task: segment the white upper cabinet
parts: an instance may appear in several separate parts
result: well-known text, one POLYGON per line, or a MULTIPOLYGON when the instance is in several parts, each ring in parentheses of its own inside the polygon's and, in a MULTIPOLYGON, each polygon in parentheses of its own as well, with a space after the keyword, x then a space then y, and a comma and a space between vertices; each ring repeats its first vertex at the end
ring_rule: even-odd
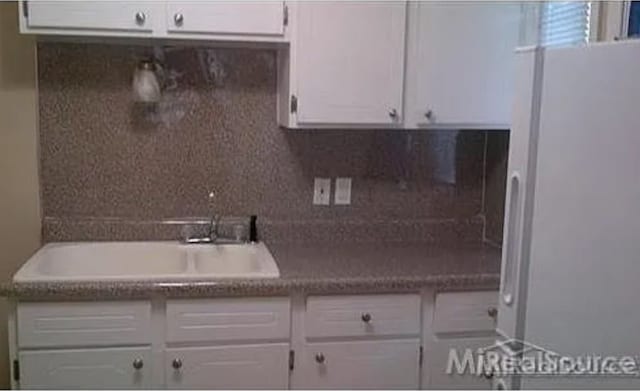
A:
POLYGON ((402 2, 301 2, 293 5, 292 16, 291 45, 289 53, 282 56, 281 73, 280 123, 286 127, 398 126, 402 119, 402 114, 406 3, 402 2))
POLYGON ((260 41, 283 42, 285 38, 286 9, 283 1, 141 1, 55 1, 32 0, 21 2, 21 32, 28 33, 85 36, 108 36, 195 39, 238 41, 260 41))
POLYGON ((411 2, 409 12, 409 24, 406 95, 407 106, 405 124, 406 128, 509 128, 511 113, 515 56, 514 51, 518 44, 521 19, 521 7, 519 3, 487 2, 411 2))
POLYGON ((517 2, 401 1, 316 1, 297 2, 269 1, 53 1, 31 0, 21 2, 21 31, 26 33, 89 36, 142 37, 168 39, 283 43, 278 47, 278 123, 287 128, 372 128, 510 129, 515 56, 514 52, 520 40, 523 5, 517 2))
POLYGON ((154 24, 158 18, 157 7, 153 2, 135 1, 54 1, 33 0, 21 2, 22 22, 22 32, 36 32, 46 34, 112 35, 150 35, 154 29, 154 24))
POLYGON ((177 34, 219 34, 236 35, 247 34, 259 36, 282 36, 284 32, 285 7, 283 1, 266 1, 260 2, 248 1, 172 1, 166 4, 167 9, 166 16, 167 30, 170 35, 177 34))

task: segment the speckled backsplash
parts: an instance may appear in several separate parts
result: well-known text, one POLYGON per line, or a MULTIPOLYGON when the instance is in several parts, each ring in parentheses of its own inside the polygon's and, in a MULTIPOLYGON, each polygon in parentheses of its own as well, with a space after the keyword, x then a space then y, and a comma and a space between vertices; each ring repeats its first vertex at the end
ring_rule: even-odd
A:
POLYGON ((132 101, 131 78, 138 61, 153 51, 151 47, 43 42, 38 44, 38 61, 41 179, 44 240, 170 239, 178 234, 176 219, 205 218, 209 213, 207 195, 209 190, 216 192, 215 209, 219 215, 259 215, 261 234, 269 240, 386 240, 481 241, 485 221, 483 200, 488 132, 466 131, 339 130, 285 130, 276 124, 276 50, 215 48, 165 48, 164 65, 167 83, 162 102, 152 110, 132 101), (353 177, 351 206, 312 206, 313 177, 353 177))

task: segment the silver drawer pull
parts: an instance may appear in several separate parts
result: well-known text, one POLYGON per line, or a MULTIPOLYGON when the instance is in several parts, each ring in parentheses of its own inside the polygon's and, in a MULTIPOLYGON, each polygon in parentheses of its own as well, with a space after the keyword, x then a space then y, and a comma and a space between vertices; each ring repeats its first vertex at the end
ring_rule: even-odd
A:
POLYGON ((424 113, 425 117, 429 120, 432 120, 433 116, 433 114, 432 110, 428 109, 425 113, 425 115, 424 113))
POLYGON ((133 361, 133 368, 137 370, 139 370, 143 368, 144 364, 142 359, 138 358, 133 361))
POLYGON ((177 370, 181 368, 183 364, 181 360, 182 359, 177 358, 172 361, 172 367, 177 370))
POLYGON ((146 19, 146 14, 143 12, 137 12, 135 15, 135 20, 138 25, 142 25, 145 23, 146 19))
POLYGON ((182 26, 184 19, 184 18, 183 14, 179 13, 176 13, 174 16, 174 21, 176 26, 182 26))
POLYGON ((372 319, 372 317, 370 313, 363 313, 361 317, 362 321, 366 323, 369 323, 372 319))
POLYGON ((322 353, 318 353, 315 355, 315 359, 317 363, 321 364, 325 363, 325 357, 322 353))
POLYGON ((495 307, 489 307, 487 311, 488 315, 492 318, 496 319, 498 314, 498 309, 495 307))

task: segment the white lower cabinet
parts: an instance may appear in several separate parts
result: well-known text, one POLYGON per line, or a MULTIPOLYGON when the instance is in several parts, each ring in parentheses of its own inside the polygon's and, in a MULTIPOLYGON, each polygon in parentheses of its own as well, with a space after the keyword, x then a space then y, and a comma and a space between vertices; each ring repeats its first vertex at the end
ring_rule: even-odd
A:
POLYGON ((23 351, 19 353, 21 388, 26 389, 149 389, 152 385, 152 371, 151 348, 102 348, 100 349, 75 349, 55 350, 23 351))
POLYGON ((294 340, 300 337, 301 344, 296 356, 295 375, 292 379, 292 388, 329 389, 417 389, 420 383, 420 311, 421 294, 344 295, 340 296, 310 296, 306 298, 303 317, 305 325, 298 336, 294 330, 294 340))
POLYGON ((478 363, 475 360, 478 349, 486 348, 496 343, 496 337, 480 337, 476 338, 439 339, 432 346, 431 351, 425 353, 429 362, 428 367, 430 371, 429 376, 430 381, 428 387, 430 389, 491 389, 491 379, 483 374, 470 373, 468 367, 464 367, 468 362, 470 366, 478 363), (464 356, 467 350, 472 353, 473 360, 469 361, 464 361, 464 356), (456 373, 460 369, 467 372, 461 374, 456 373), (454 353, 459 361, 453 358, 454 353))
POLYGON ((491 379, 487 377, 484 371, 478 372, 479 350, 493 347, 497 339, 495 331, 496 326, 498 294, 494 291, 471 291, 467 292, 450 292, 437 294, 434 301, 431 316, 426 315, 423 327, 424 345, 424 359, 422 371, 423 389, 491 389, 491 379))
POLYGON ((288 343, 236 346, 222 346, 197 348, 171 348, 166 350, 164 359, 167 388, 172 389, 287 389, 289 373, 288 369, 289 347, 288 343))
POLYGON ((447 373, 452 348, 464 362, 465 349, 477 350, 494 344, 497 292, 455 292, 435 294, 431 289, 416 293, 390 294, 306 296, 300 293, 287 297, 253 297, 234 298, 81 302, 17 302, 9 317, 12 387, 26 389, 141 389, 158 388, 181 389, 372 389, 461 388, 490 389, 490 380, 480 374, 452 375, 447 373))
POLYGON ((300 355, 299 366, 304 383, 292 386, 296 388, 329 389, 416 389, 419 385, 419 364, 420 346, 418 338, 406 340, 311 343, 306 345, 300 355))

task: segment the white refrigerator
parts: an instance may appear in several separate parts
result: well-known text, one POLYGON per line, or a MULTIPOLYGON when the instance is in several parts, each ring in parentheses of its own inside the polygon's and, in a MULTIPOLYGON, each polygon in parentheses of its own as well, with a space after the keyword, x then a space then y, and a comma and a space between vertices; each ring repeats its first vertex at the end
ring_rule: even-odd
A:
POLYGON ((495 389, 596 388, 640 388, 640 376, 634 374, 627 357, 635 359, 640 355, 640 39, 569 48, 529 48, 518 50, 517 57, 516 94, 510 140, 498 327, 504 355, 519 358, 521 364, 525 356, 541 351, 545 359, 569 358, 561 369, 546 366, 532 375, 531 368, 496 372, 493 383, 495 389), (612 366, 595 363, 597 356, 614 359, 612 366), (627 367, 619 374, 611 371, 624 363, 627 367))

